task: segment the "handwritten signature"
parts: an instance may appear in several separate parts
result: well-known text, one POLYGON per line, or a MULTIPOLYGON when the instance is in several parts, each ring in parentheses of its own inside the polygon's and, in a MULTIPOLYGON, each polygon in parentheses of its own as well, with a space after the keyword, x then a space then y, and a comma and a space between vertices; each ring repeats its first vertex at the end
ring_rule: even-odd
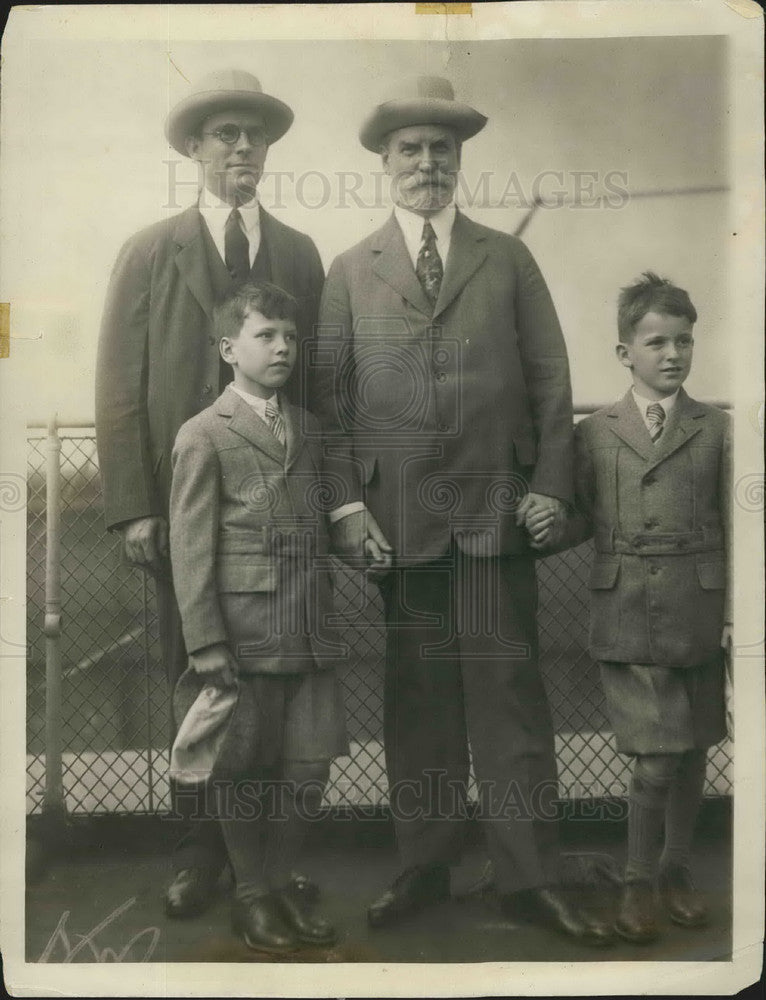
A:
POLYGON ((107 947, 100 947, 95 940, 96 936, 113 923, 135 904, 136 898, 132 897, 116 909, 86 934, 73 933, 76 942, 73 946, 68 933, 67 923, 71 912, 65 910, 38 961, 39 963, 58 962, 69 963, 75 960, 81 953, 89 951, 92 959, 99 963, 110 962, 148 962, 154 953, 160 937, 160 930, 156 927, 148 927, 135 934, 119 952, 107 947), (64 958, 50 958, 58 945, 63 950, 64 958))

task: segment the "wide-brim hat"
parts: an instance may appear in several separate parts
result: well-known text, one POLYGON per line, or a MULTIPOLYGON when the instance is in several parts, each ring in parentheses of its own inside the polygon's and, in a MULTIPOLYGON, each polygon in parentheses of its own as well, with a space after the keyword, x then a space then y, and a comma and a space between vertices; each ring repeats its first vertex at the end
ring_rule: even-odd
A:
POLYGON ((486 124, 488 119, 472 107, 455 99, 453 87, 450 81, 444 78, 432 76, 419 76, 402 81, 383 103, 378 104, 362 125, 359 135, 362 146, 373 152, 379 152, 382 140, 392 130, 409 126, 431 124, 448 126, 460 141, 470 138, 479 132, 486 124))
POLYGON ((188 667, 178 680, 173 691, 172 710, 177 729, 170 756, 170 777, 180 785, 197 785, 206 782, 221 762, 225 753, 224 748, 239 698, 239 683, 223 689, 205 682, 194 670, 188 667))
POLYGON ((195 133, 204 119, 218 112, 233 110, 254 110, 262 115, 269 144, 273 144, 287 132, 294 120, 293 111, 282 101, 263 92, 259 79, 248 72, 240 70, 225 70, 209 74, 198 82, 190 93, 171 109, 165 123, 165 134, 171 146, 183 155, 187 156, 186 139, 195 133))

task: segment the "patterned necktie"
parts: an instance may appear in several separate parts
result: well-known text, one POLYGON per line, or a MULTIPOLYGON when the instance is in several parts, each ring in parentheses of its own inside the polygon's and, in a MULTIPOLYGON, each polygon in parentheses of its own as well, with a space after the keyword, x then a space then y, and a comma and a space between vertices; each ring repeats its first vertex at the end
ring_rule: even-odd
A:
POLYGON ((274 435, 284 447, 286 444, 286 431, 284 421, 278 408, 272 400, 267 400, 265 408, 266 418, 270 429, 274 435))
POLYGON ((436 246, 436 235, 429 221, 425 221, 423 229, 422 242, 416 264, 416 274, 423 289, 430 303, 433 307, 437 300, 443 276, 443 265, 436 246))
POLYGON ((233 280, 238 281, 244 280, 250 273, 249 250, 249 241, 241 225, 241 215, 238 209, 234 208, 226 221, 224 242, 225 252, 225 264, 233 280))
POLYGON ((652 441, 656 443, 663 433, 666 414, 664 409, 660 403, 655 402, 648 406, 646 411, 649 430, 652 441))

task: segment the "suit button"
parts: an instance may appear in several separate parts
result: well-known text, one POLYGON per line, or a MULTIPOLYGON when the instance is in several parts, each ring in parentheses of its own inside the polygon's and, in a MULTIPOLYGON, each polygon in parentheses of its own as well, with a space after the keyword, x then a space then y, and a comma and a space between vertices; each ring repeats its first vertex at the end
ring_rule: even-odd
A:
POLYGON ((660 572, 660 568, 656 565, 651 565, 649 571, 652 575, 656 575, 660 572))
POLYGON ((443 422, 442 422, 438 424, 438 431, 442 433, 447 433, 450 429, 449 425, 443 422))
POLYGON ((210 384, 206 384, 203 388, 203 394, 206 395, 210 394, 212 391, 212 387, 210 384))
POLYGON ((652 529, 656 527, 658 523, 656 519, 651 518, 644 521, 644 527, 647 529, 652 529))
POLYGON ((442 383, 446 382, 447 377, 445 372, 437 372, 435 376, 437 382, 442 383))

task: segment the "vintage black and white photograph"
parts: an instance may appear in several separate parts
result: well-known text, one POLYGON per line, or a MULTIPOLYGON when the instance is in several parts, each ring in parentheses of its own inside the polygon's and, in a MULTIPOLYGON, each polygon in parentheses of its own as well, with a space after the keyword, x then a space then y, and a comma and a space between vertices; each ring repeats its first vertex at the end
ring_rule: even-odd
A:
POLYGON ((558 3, 15 8, 3 36, 0 524, 3 750, 3 951, 12 995, 459 995, 733 993, 759 978, 763 936, 763 347, 762 14, 756 4, 558 3))

